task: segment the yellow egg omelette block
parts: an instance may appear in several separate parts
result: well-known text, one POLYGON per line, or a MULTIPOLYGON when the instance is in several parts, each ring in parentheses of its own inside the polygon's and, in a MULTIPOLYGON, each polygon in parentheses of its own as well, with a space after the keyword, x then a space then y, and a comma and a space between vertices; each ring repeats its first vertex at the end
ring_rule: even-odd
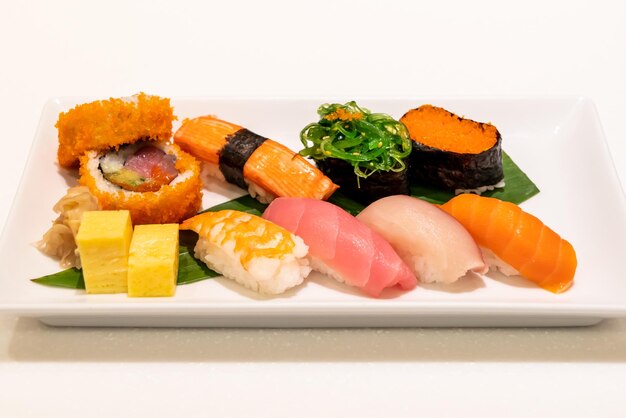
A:
POLYGON ((178 273, 179 237, 179 224, 160 224, 156 225, 136 225, 130 248, 128 283, 128 295, 132 297, 148 297, 171 296, 175 294, 178 273))
POLYGON ((128 271, 128 256, 131 239, 133 233, 130 215, 129 211, 121 210, 119 211, 88 211, 83 213, 80 227, 76 237, 77 246, 80 254, 86 290, 87 293, 122 293, 127 291, 128 271))

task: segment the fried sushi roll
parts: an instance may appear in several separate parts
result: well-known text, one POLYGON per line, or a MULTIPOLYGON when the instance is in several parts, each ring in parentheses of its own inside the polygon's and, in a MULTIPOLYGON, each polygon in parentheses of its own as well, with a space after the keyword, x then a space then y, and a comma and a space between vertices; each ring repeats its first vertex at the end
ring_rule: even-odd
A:
POLYGON ((338 187, 318 169, 302 157, 279 143, 256 134, 242 127, 211 116, 204 116, 185 121, 174 135, 174 142, 184 150, 204 161, 210 175, 238 186, 248 191, 251 196, 264 203, 268 203, 276 197, 306 197, 321 200, 327 199, 338 187))
POLYGON ((175 118, 169 99, 142 93, 128 98, 114 98, 79 105, 68 111, 61 113, 55 126, 58 130, 58 159, 61 166, 67 168, 77 167, 80 156, 87 151, 99 151, 114 148, 148 138, 152 140, 161 141, 169 140, 172 133, 172 122, 175 118))
POLYGON ((203 261, 212 269, 250 289, 265 294, 280 294, 291 288, 300 284, 311 271, 307 257, 308 248, 300 237, 294 235, 287 230, 267 220, 247 213, 231 210, 208 212, 197 215, 185 221, 180 225, 180 229, 195 231, 200 236, 194 250, 195 257, 203 261))
POLYGON ((504 179, 502 161, 501 136, 495 126, 487 123, 481 123, 460 117, 444 109, 430 105, 424 105, 406 113, 400 120, 407 128, 414 145, 410 158, 411 166, 411 178, 416 182, 443 188, 458 193, 469 192, 480 193, 504 186, 504 179))
POLYGON ((79 183, 87 187, 96 198, 101 208, 105 210, 118 210, 125 209, 130 211, 133 224, 146 224, 177 223, 195 214, 200 209, 202 195, 199 162, 172 143, 144 141, 105 151, 89 151, 80 157, 79 183))

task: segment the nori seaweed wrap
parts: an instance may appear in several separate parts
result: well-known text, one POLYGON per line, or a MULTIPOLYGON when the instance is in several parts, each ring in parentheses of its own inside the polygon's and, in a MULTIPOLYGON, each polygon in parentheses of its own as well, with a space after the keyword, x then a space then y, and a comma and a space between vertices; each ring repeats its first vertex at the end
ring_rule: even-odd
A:
POLYGON ((454 191, 470 191, 479 193, 497 187, 503 187, 503 177, 501 135, 493 125, 462 118, 444 109, 428 105, 424 105, 405 114, 401 119, 408 129, 412 142, 413 149, 410 159, 410 176, 412 182, 425 184, 454 191))
POLYGON ((366 178, 356 179, 352 165, 343 160, 334 158, 329 158, 317 161, 316 164, 321 171, 339 185, 342 193, 364 204, 368 204, 387 196, 402 194, 409 195, 409 179, 407 166, 402 170, 397 172, 391 171, 378 171, 373 173, 366 178))
POLYGON ((318 122, 307 125, 300 134, 301 140, 305 147, 299 154, 313 158, 321 171, 339 185, 342 193, 362 203, 367 204, 386 196, 401 194, 409 195, 409 187, 407 166, 409 153, 411 152, 411 141, 405 126, 386 114, 372 113, 368 110, 360 107, 354 101, 344 104, 325 104, 319 107, 318 112, 321 118, 318 122))

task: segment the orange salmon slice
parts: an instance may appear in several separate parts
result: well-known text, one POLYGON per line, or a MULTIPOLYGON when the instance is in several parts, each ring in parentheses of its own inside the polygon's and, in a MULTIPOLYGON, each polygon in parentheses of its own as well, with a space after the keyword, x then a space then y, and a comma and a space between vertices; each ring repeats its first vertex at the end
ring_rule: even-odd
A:
POLYGON ((572 285, 577 265, 576 253, 572 245, 534 216, 525 212, 515 204, 492 198, 469 194, 458 195, 440 207, 456 218, 470 233, 478 244, 494 252, 498 257, 518 271, 523 276, 545 289, 558 294, 572 285))

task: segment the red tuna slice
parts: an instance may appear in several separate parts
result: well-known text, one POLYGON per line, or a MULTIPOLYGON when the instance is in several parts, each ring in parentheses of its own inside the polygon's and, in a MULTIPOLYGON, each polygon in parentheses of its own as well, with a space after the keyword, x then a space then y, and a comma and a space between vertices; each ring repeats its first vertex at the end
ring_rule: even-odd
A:
POLYGON ((326 264, 334 270, 349 284, 361 288, 365 288, 369 281, 378 280, 371 278, 372 269, 372 265, 380 251, 376 247, 374 238, 372 236, 372 231, 363 224, 353 222, 351 215, 344 211, 339 212, 339 221, 340 227, 336 240, 335 258, 329 260, 325 260, 326 264))
POLYGON ((169 184, 173 179, 177 177, 178 173, 175 166, 175 158, 167 154, 159 148, 150 145, 146 145, 138 150, 132 155, 127 158, 124 167, 133 171, 159 185, 169 184))
POLYGON ((376 252, 376 260, 372 264, 372 269, 370 279, 364 289, 367 294, 378 295, 386 288, 398 285, 404 290, 410 290, 416 287, 417 283, 416 277, 406 263, 403 262, 392 247, 381 237, 372 230, 374 240, 381 239, 388 245, 377 245, 380 250, 376 252), (385 272, 388 271, 397 271, 396 275, 392 277, 385 272))
MULTIPOLYGON (((308 203, 306 199, 289 199, 288 205, 293 205, 292 201, 299 200, 304 204, 304 210, 298 226, 296 235, 303 237, 307 236, 314 248, 312 255, 327 264, 336 258, 338 240, 338 236, 340 232, 341 222, 337 212, 331 210, 323 205, 319 207, 308 203)), ((281 202, 277 206, 285 205, 285 203, 281 202)))
MULTIPOLYGON (((270 204, 263 214, 264 218, 277 224, 300 237, 307 236, 313 247, 305 240, 305 242, 310 248, 309 252, 315 250, 315 257, 325 262, 332 260, 335 256, 336 237, 339 229, 339 223, 335 213, 314 214, 310 212, 309 208, 305 199, 286 199, 280 198, 281 204, 270 204)), ((274 199, 275 203, 279 199, 274 199)))
POLYGON ((309 255, 321 261, 349 284, 358 287, 371 296, 379 296, 383 289, 398 284, 406 290, 416 287, 417 279, 387 241, 364 224, 342 209, 330 203, 320 200, 301 198, 277 198, 269 206, 263 215, 263 217, 289 230, 302 238, 309 247, 309 255))
MULTIPOLYGON (((299 224, 302 217, 305 211, 305 202, 298 200, 294 200, 291 206, 289 211, 281 214, 281 226, 291 232, 298 230, 299 224)), ((270 219, 275 216, 279 216, 274 214, 277 210, 278 206, 270 206, 263 212, 263 217, 266 219, 270 219)))

